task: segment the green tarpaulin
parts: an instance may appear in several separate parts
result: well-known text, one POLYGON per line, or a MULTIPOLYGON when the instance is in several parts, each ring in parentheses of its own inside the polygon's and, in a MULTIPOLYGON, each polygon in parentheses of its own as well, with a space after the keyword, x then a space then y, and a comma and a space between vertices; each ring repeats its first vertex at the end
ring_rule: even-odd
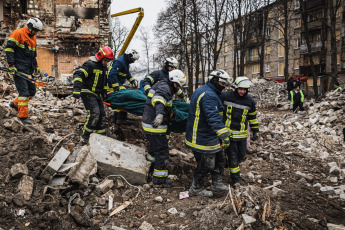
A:
MULTIPOLYGON (((138 90, 132 90, 123 90, 111 93, 107 97, 105 102, 109 103, 113 109, 120 109, 126 111, 135 115, 141 116, 143 114, 146 101, 147 97, 142 91, 138 90)), ((189 108, 189 104, 178 100, 173 100, 173 105, 172 107, 173 115, 170 120, 169 127, 169 131, 176 132, 180 133, 185 132, 189 108)))

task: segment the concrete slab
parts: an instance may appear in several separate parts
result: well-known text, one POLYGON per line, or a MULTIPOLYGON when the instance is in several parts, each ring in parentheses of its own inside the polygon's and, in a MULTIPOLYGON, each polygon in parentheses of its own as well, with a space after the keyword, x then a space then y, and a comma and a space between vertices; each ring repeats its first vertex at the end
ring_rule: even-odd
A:
POLYGON ((62 146, 59 150, 43 171, 40 176, 41 179, 47 180, 47 181, 51 179, 52 176, 56 173, 67 158, 70 154, 70 152, 64 148, 62 146))
POLYGON ((82 186, 87 187, 89 179, 89 177, 97 172, 97 163, 95 159, 90 153, 89 147, 85 145, 82 148, 78 153, 78 154, 76 158, 75 163, 79 163, 78 164, 72 167, 68 173, 67 176, 71 182, 76 183, 77 183, 82 186))
POLYGON ((140 147, 113 139, 102 135, 96 134, 91 134, 89 142, 90 144, 90 151, 98 163, 98 167, 103 169, 108 175, 121 175, 125 177, 130 183, 138 185, 142 185, 146 183, 146 179, 150 164, 145 158, 145 149, 140 147))

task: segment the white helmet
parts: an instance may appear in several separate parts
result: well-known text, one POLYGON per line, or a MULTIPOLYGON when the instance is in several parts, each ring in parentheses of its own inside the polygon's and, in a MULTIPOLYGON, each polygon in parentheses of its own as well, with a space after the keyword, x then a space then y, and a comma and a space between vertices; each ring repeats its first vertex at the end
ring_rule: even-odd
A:
POLYGON ((169 74, 169 78, 170 82, 174 82, 179 84, 180 87, 183 87, 185 84, 187 79, 184 73, 180 70, 175 69, 175 70, 170 71, 169 74))
POLYGON ((213 71, 212 71, 208 77, 209 81, 210 81, 215 77, 219 78, 219 82, 230 83, 231 83, 232 79, 224 70, 218 69, 213 71))
POLYGON ((43 29, 43 23, 37 18, 32 17, 32 18, 29 19, 26 24, 27 28, 31 31, 33 29, 40 31, 44 30, 43 29))
POLYGON ((172 57, 168 57, 167 59, 166 57, 165 66, 169 67, 170 66, 175 68, 176 70, 179 66, 179 63, 176 58, 172 57))
POLYGON ((140 56, 138 52, 135 50, 133 49, 126 54, 131 55, 131 58, 135 59, 133 60, 138 60, 140 56))
POLYGON ((251 80, 244 76, 239 76, 241 77, 237 77, 235 81, 235 88, 249 88, 254 85, 251 80))

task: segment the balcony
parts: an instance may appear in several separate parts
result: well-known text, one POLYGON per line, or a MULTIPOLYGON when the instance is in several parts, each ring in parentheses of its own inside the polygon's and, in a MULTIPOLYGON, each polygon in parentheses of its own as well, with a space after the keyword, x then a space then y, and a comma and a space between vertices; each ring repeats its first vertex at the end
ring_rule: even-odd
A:
MULTIPOLYGON (((312 70, 310 65, 308 66, 299 66, 300 74, 301 75, 312 75, 312 70)), ((319 75, 324 72, 325 72, 326 66, 325 64, 317 64, 319 65, 314 65, 315 69, 317 75, 319 75)))
MULTIPOLYGON (((314 42, 312 43, 311 44, 311 53, 320 52, 322 47, 322 43, 320 42, 314 42)), ((306 44, 304 44, 300 46, 300 54, 308 54, 308 49, 306 44)))
POLYGON ((249 56, 246 61, 248 63, 254 63, 259 61, 261 59, 259 58, 261 57, 257 56, 252 57, 254 56, 249 56))
POLYGON ((325 6, 325 0, 307 0, 306 3, 306 9, 308 10, 316 7, 325 6))

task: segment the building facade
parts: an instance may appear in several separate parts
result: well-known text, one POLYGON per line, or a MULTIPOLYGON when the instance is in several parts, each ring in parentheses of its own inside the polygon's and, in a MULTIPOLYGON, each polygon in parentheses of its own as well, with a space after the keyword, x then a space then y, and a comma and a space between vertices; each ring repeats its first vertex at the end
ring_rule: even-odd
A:
POLYGON ((108 45, 109 32, 108 15, 109 8, 111 0, 5 0, 0 2, 0 25, 1 29, 0 38, 0 45, 4 45, 8 36, 13 30, 24 26, 26 21, 31 17, 38 17, 44 24, 44 31, 37 34, 37 58, 39 67, 43 72, 53 76, 63 81, 70 79, 77 62, 81 64, 91 56, 94 55, 99 48, 104 45, 108 45))

